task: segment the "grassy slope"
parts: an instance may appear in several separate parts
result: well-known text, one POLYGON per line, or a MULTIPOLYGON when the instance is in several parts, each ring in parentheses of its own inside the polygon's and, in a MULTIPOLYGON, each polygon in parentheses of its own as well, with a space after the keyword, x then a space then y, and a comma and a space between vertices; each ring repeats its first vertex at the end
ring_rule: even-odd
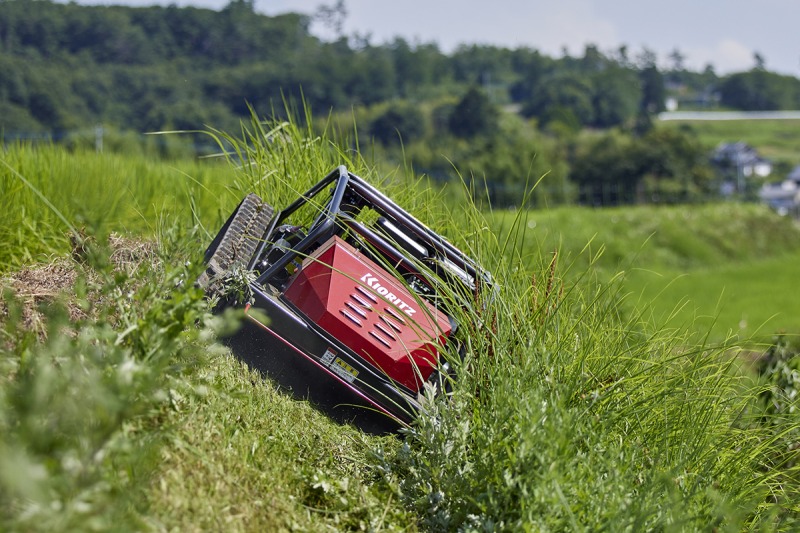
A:
MULTIPOLYGON (((388 193, 489 265, 501 282, 499 294, 480 313, 461 316, 467 349, 453 397, 427 400, 430 413, 403 439, 369 437, 333 424, 301 402, 291 401, 207 344, 213 326, 196 291, 175 286, 197 272, 185 259, 196 258, 207 235, 190 229, 195 221, 187 210, 156 225, 162 252, 149 268, 134 268, 126 278, 112 272, 99 287, 77 281, 78 293, 95 302, 90 319, 71 323, 82 335, 20 341, 12 319, 5 322, 0 385, 0 459, 18 475, 0 475, 0 518, 7 529, 223 529, 454 529, 696 529, 718 524, 724 528, 792 526, 793 470, 764 462, 778 458, 771 431, 744 415, 756 407, 752 385, 741 379, 721 353, 689 343, 689 332, 655 328, 642 316, 620 305, 622 288, 606 281, 650 233, 651 213, 608 212, 615 222, 596 212, 567 210, 501 222, 510 240, 466 206, 443 218, 427 195, 414 199, 411 188, 390 187, 388 193), (591 246, 594 256, 604 241, 609 251, 590 268, 580 249, 601 230, 591 246), (108 404, 131 407, 104 416, 108 404), (557 247, 563 251, 555 263, 546 251, 557 247), (613 243, 611 236, 630 233, 627 241, 613 243)), ((265 143, 259 131, 245 158, 253 163, 220 188, 231 195, 190 188, 200 219, 213 226, 235 203, 236 191, 255 189, 280 202, 346 158, 322 140, 307 142, 290 126, 265 143)), ((701 243, 646 248, 639 254, 662 266, 695 266, 710 258, 692 259, 692 250, 705 250, 701 243)), ((12 241, 18 252, 27 244, 37 252, 67 250, 60 228, 37 225, 28 239, 12 241)), ((37 183, 58 182, 59 170, 70 158, 61 154, 49 164, 38 162, 40 153, 30 152, 19 160, 37 170, 25 174, 37 183)), ((52 216, 35 198, 6 204, 13 223, 52 216)), ((735 214, 710 212, 708 227, 722 228, 735 214)), ((724 257, 742 248, 719 242, 712 257, 724 257)), ((785 227, 757 210, 741 220, 759 219, 785 227)), ((86 174, 99 167, 86 155, 86 174)), ((360 161, 347 163, 372 178, 360 161)), ((19 186, 15 177, 7 176, 3 187, 19 186)), ((85 180, 109 179, 105 171, 85 180)), ((763 235, 747 223, 748 236, 763 235)), ((107 219, 101 210, 86 217, 107 219)))
POLYGON ((220 354, 203 368, 193 381, 203 387, 200 394, 188 394, 178 399, 165 420, 172 428, 147 496, 149 518, 161 528, 183 531, 264 531, 293 530, 314 531, 329 528, 344 530, 370 529, 375 530, 414 529, 415 517, 402 508, 386 485, 377 482, 369 467, 371 450, 382 446, 392 449, 398 445, 394 438, 366 436, 355 429, 334 424, 306 403, 294 401, 235 360, 230 354, 220 354))
MULTIPOLYGON (((56 373, 48 369, 59 356, 75 357, 89 349, 78 337, 68 350, 16 334, 14 312, 3 328, 6 345, 0 352, 0 468, 11 475, 0 475, 0 530, 139 530, 143 528, 191 530, 359 529, 414 530, 415 519, 400 507, 398 498, 365 469, 373 449, 398 447, 397 439, 366 436, 330 421, 305 404, 291 400, 264 383, 226 353, 208 346, 213 327, 200 327, 208 321, 198 292, 175 289, 177 280, 196 277, 198 257, 211 235, 195 225, 204 222, 214 231, 242 196, 238 175, 228 163, 178 161, 166 164, 120 155, 70 154, 54 147, 18 147, 3 156, 8 165, 0 168, 4 208, 3 262, 3 287, 15 287, 25 310, 21 315, 42 334, 53 321, 32 311, 38 305, 50 307, 59 290, 87 297, 69 300, 70 308, 92 308, 68 327, 85 331, 86 342, 97 342, 99 359, 79 357, 74 365, 60 365, 56 373), (91 249, 89 265, 52 259, 70 252, 69 227, 22 181, 22 177, 42 193, 75 228, 88 234, 89 244, 106 242, 102 235, 109 232, 158 238, 163 256, 148 258, 153 268, 139 268, 131 262, 129 275, 106 271, 106 252, 91 249), (178 330, 157 329, 173 342, 172 351, 155 349, 150 338, 130 343, 103 331, 138 330, 156 317, 173 320, 178 330), (141 360, 148 350, 145 366, 153 370, 130 377, 120 360, 141 360), (53 278, 53 272, 72 272, 60 286, 49 283, 44 290, 30 280, 53 278), (109 399, 122 410, 109 420, 97 411, 109 399), (36 431, 25 429, 26 424, 54 417, 60 421, 36 431), (100 377, 130 381, 130 388, 119 389, 100 377), (186 327, 192 335, 172 337, 186 327), (42 431, 54 433, 56 440, 46 438, 42 431), (107 456, 112 460, 98 463, 96 457, 107 456)), ((334 163, 322 160, 296 182, 297 188, 329 171, 334 163)))
POLYGON ((696 133, 705 147, 710 150, 722 142, 732 142, 743 141, 757 148, 762 156, 769 158, 776 162, 784 162, 790 165, 800 164, 800 156, 796 148, 800 142, 800 120, 737 120, 735 121, 669 121, 662 123, 659 127, 682 128, 688 128, 696 133))
MULTIPOLYGON (((652 313, 657 323, 672 326, 684 325, 702 335, 710 333, 713 340, 720 341, 734 335, 741 340, 755 335, 767 338, 779 330, 800 334, 800 300, 794 297, 796 263, 800 247, 800 229, 789 219, 779 217, 764 207, 731 203, 685 207, 639 207, 598 210, 574 208, 527 213, 524 223, 525 231, 518 236, 527 257, 536 258, 555 249, 561 250, 562 261, 574 262, 579 273, 589 266, 608 277, 624 271, 628 300, 642 312, 652 313)), ((508 224, 517 214, 501 213, 497 215, 498 228, 508 224)))
POLYGON ((758 341, 767 341, 777 333, 800 335, 800 304, 797 297, 797 265, 800 260, 800 252, 796 251, 755 261, 724 263, 718 266, 693 269, 686 272, 666 271, 658 274, 648 270, 633 271, 629 277, 628 286, 633 295, 638 295, 650 306, 660 322, 673 326, 688 324, 700 334, 707 333, 715 340, 733 339, 758 341))

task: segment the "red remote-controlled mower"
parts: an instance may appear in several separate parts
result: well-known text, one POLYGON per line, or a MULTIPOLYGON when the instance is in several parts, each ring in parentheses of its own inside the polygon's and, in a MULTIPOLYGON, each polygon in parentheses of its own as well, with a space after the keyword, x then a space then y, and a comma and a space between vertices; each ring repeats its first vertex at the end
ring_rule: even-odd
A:
POLYGON ((277 212, 255 194, 249 194, 234 211, 205 253, 207 268, 198 281, 209 295, 219 297, 218 309, 237 305, 245 308, 246 319, 240 329, 225 340, 237 357, 269 376, 301 398, 307 398, 338 421, 352 421, 366 430, 383 431, 409 424, 420 407, 418 400, 427 382, 440 391, 449 378, 449 366, 442 353, 458 354, 454 309, 473 304, 474 297, 492 284, 490 275, 468 257, 361 178, 339 167, 283 210, 277 212), (249 304, 228 296, 233 272, 245 273, 249 304))

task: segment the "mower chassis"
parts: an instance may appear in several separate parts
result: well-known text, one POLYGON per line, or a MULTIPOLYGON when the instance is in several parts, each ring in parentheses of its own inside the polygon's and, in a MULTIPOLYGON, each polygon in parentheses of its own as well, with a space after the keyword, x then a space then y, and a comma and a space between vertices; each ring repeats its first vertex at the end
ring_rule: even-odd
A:
POLYGON ((380 374, 343 344, 293 310, 289 304, 253 285, 254 303, 246 309, 247 318, 238 332, 225 340, 234 352, 250 366, 269 376, 299 399, 308 399, 326 413, 341 422, 355 422, 360 428, 378 432, 389 431, 408 424, 419 405, 409 391, 380 374), (341 376, 322 361, 328 357, 336 357, 356 371, 359 376, 355 379, 341 376), (268 321, 263 321, 261 315, 268 317, 268 321))
MULTIPOLYGON (((475 295, 483 285, 492 285, 490 276, 451 244, 418 221, 361 178, 340 166, 285 209, 275 214, 272 208, 255 195, 249 195, 232 214, 206 252, 207 271, 200 276, 199 283, 209 294, 214 294, 222 277, 235 265, 260 273, 257 280, 249 284, 253 302, 244 309, 247 317, 240 331, 224 340, 238 357, 254 368, 271 377, 297 397, 310 400, 330 416, 341 421, 351 421, 367 431, 386 432, 409 424, 420 407, 416 392, 392 380, 381 371, 312 321, 284 297, 279 276, 292 262, 302 258, 336 235, 348 232, 365 240, 400 272, 417 274, 419 259, 427 259, 443 280, 461 285, 461 293, 475 295), (276 260, 266 265, 263 258, 273 245, 275 230, 293 213, 323 191, 331 190, 330 198, 309 229, 308 234, 276 260), (408 246, 356 221, 352 213, 366 206, 383 215, 419 245, 408 246)), ((427 380, 435 384, 440 381, 438 370, 427 380)), ((235 302, 222 300, 220 308, 236 306, 235 302)))

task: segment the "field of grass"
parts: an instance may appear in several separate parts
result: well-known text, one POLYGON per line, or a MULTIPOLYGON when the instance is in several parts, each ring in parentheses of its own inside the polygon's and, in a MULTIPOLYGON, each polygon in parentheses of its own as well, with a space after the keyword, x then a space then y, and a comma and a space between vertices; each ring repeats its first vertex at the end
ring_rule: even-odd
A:
POLYGON ((697 134, 702 144, 710 150, 722 142, 734 142, 743 141, 758 149, 761 155, 776 162, 783 162, 791 166, 800 164, 800 152, 798 148, 800 144, 800 120, 733 120, 711 121, 676 121, 663 122, 658 127, 680 128, 692 131, 697 134))
POLYGON ((303 402, 292 400, 212 342, 216 333, 232 326, 237 316, 211 316, 200 291, 192 286, 204 245, 244 191, 255 190, 279 205, 341 163, 375 183, 385 180, 351 152, 289 124, 270 130, 256 124, 247 139, 230 139, 238 152, 227 168, 199 162, 167 164, 23 147, 5 152, 0 169, 3 191, 17 196, 4 200, 4 282, 3 325, 0 347, 0 529, 12 531, 131 530, 430 530, 434 531, 557 530, 794 530, 800 521, 797 455, 785 440, 799 426, 794 415, 764 423, 763 386, 740 370, 728 347, 697 343, 695 330, 653 322, 649 309, 630 305, 628 281, 616 272, 640 269, 699 272, 721 261, 742 265, 800 251, 800 240, 788 222, 754 206, 711 206, 707 209, 592 210, 482 214, 469 205, 443 205, 431 190, 419 190, 399 172, 381 188, 492 270, 500 285, 496 297, 458 316, 465 343, 464 360, 453 360, 458 376, 451 395, 422 398, 426 412, 401 436, 371 436, 332 422, 303 402), (85 202, 70 201, 65 193, 84 194, 85 202))
POLYGON ((658 322, 670 326, 686 325, 701 335, 707 334, 714 341, 734 339, 738 341, 767 342, 776 334, 800 335, 800 306, 795 288, 797 284, 797 266, 800 261, 799 251, 754 261, 725 263, 715 267, 704 267, 682 272, 671 270, 656 272, 649 270, 633 270, 626 280, 626 287, 638 301, 639 305, 646 304, 654 314, 658 322))
MULTIPOLYGON (((761 341, 780 331, 800 334, 800 299, 794 298, 797 259, 800 252, 800 227, 789 218, 779 217, 765 207, 751 204, 726 203, 681 207, 633 207, 598 210, 581 208, 569 208, 525 213, 521 231, 514 235, 523 251, 522 262, 531 262, 555 250, 581 274, 589 267, 607 278, 622 274, 628 303, 643 313, 651 313, 659 324, 673 326, 682 325, 717 342, 728 339, 761 341)), ((499 228, 509 225, 520 215, 516 213, 496 213, 494 225, 499 228)))
POLYGON ((185 161, 164 162, 139 156, 85 152, 69 152, 60 147, 20 145, 5 151, 0 166, 0 240, 4 245, 0 251, 0 272, 26 264, 47 255, 63 254, 69 250, 70 228, 108 234, 112 232, 155 238, 161 223, 191 225, 202 220, 218 220, 226 200, 235 203, 240 195, 233 168, 224 161, 185 161))

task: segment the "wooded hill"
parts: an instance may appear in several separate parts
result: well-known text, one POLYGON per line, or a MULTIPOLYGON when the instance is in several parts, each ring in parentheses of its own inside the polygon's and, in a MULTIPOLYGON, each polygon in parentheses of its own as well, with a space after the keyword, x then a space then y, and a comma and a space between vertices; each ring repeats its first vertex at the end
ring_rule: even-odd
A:
POLYGON ((514 104, 524 117, 537 117, 539 126, 557 122, 571 128, 630 125, 662 110, 668 86, 684 95, 718 94, 721 105, 741 109, 787 109, 800 107, 800 80, 759 69, 719 78, 710 66, 701 74, 684 69, 677 50, 672 70, 658 70, 653 53, 645 49, 633 59, 625 46, 610 54, 588 45, 581 57, 552 58, 530 48, 511 49, 467 44, 447 55, 433 43, 410 43, 401 38, 375 45, 367 38, 342 36, 334 42, 324 42, 309 33, 313 15, 289 14, 271 17, 255 13, 253 0, 234 0, 220 11, 187 7, 158 7, 84 6, 41 0, 0 0, 0 126, 6 138, 30 132, 57 132, 101 123, 135 131, 202 128, 205 123, 224 129, 237 127, 239 118, 249 114, 248 103, 265 116, 284 109, 284 99, 303 101, 319 114, 400 99, 413 101, 434 100, 446 95, 463 95, 470 86, 478 84, 496 105, 514 104))
MULTIPOLYGON (((407 166, 438 181, 463 179, 474 188, 476 198, 496 206, 533 206, 563 204, 681 203, 718 197, 723 176, 710 165, 710 147, 686 129, 653 128, 653 115, 663 110, 667 96, 682 99, 685 105, 754 109, 800 109, 800 80, 765 71, 763 58, 756 54, 754 69, 719 78, 710 66, 700 73, 685 69, 680 51, 673 52, 671 68, 658 67, 655 54, 646 48, 634 56, 625 46, 608 53, 588 45, 581 56, 549 57, 534 49, 465 45, 446 55, 433 43, 410 43, 400 38, 378 45, 359 35, 324 42, 309 32, 315 17, 336 27, 344 13, 323 5, 314 15, 288 14, 273 17, 256 14, 251 0, 234 0, 220 11, 187 7, 82 6, 42 0, 0 0, 0 129, 6 142, 31 138, 53 139, 69 146, 177 157, 205 150, 208 137, 142 137, 139 133, 166 130, 240 130, 242 118, 250 120, 251 108, 261 117, 284 118, 288 110, 306 107, 327 126, 350 132, 347 144, 367 148, 376 162, 407 166)), ((753 195, 759 184, 754 181, 743 193, 753 195)))

